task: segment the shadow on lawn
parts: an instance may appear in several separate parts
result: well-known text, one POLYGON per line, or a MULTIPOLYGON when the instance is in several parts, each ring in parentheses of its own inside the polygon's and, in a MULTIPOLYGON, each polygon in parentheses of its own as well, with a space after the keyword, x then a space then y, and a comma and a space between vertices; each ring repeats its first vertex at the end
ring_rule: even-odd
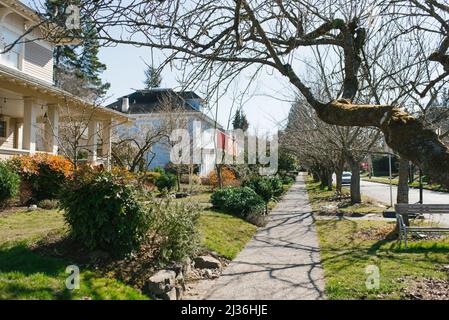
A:
POLYGON ((35 253, 23 244, 19 244, 11 247, 0 247, 0 286, 1 290, 0 295, 10 299, 20 299, 33 298, 44 299, 48 298, 61 299, 70 299, 73 293, 65 287, 64 283, 66 276, 65 269, 68 264, 62 260, 50 257, 45 257, 35 253))
POLYGON ((147 299, 132 288, 115 279, 100 277, 93 272, 80 266, 81 272, 81 286, 80 290, 70 290, 66 288, 65 282, 69 274, 65 273, 66 267, 72 263, 63 259, 42 255, 29 248, 24 244, 20 243, 13 246, 0 246, 0 299, 56 299, 60 300, 79 299, 85 297, 92 299, 147 299))
POLYGON ((322 259, 323 263, 339 260, 341 265, 336 269, 343 269, 356 262, 365 261, 381 258, 400 263, 414 263, 422 261, 426 261, 436 264, 441 264, 441 257, 434 256, 440 254, 449 254, 449 242, 436 242, 431 240, 411 241, 406 250, 392 234, 388 234, 385 239, 381 239, 376 241, 366 241, 355 236, 356 232, 360 230, 356 221, 351 219, 339 218, 333 220, 319 221, 328 225, 327 228, 333 230, 338 230, 338 224, 344 221, 347 225, 347 230, 341 235, 343 240, 329 243, 320 249, 330 254, 326 258, 322 259), (410 254, 416 255, 411 258, 410 254))

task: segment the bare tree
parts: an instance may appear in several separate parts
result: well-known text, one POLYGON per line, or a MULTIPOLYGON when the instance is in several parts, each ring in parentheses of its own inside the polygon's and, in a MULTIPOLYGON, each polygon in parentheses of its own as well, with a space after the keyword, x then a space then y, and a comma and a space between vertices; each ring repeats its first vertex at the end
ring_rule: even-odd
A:
POLYGON ((139 120, 131 127, 121 126, 115 128, 112 146, 112 156, 116 164, 133 172, 138 171, 143 171, 147 170, 155 156, 155 155, 151 148, 165 136, 165 129, 159 124, 146 121, 141 122, 139 120))
MULTIPOLYGON (((156 1, 139 0, 115 3, 104 0, 86 0, 80 2, 83 13, 95 20, 99 40, 105 45, 120 43, 146 46, 172 51, 165 62, 182 70, 191 84, 203 81, 216 86, 233 80, 245 69, 255 67, 257 72, 271 67, 287 78, 313 108, 320 119, 330 124, 346 126, 375 127, 382 131, 389 146, 401 156, 414 162, 440 183, 449 186, 449 150, 438 138, 437 134, 424 126, 422 122, 408 114, 398 105, 380 97, 381 102, 358 103, 355 98, 360 89, 360 78, 363 72, 363 53, 374 33, 382 35, 386 29, 395 29, 386 45, 397 43, 414 32, 423 33, 433 40, 430 46, 424 49, 429 62, 436 67, 429 83, 404 83, 425 98, 432 88, 449 75, 449 24, 448 20, 449 8, 444 0, 407 0, 389 1, 367 0, 345 2, 332 0, 288 0, 282 1, 260 0, 256 1, 238 0, 215 1, 205 0, 180 1, 176 0, 156 1), (307 48, 316 46, 333 48, 342 53, 344 76, 339 95, 323 102, 315 95, 302 79, 294 62, 298 62, 307 48), (378 17, 385 18, 381 28, 371 29, 370 25, 376 12, 378 17), (128 32, 114 32, 121 29, 128 32)), ((46 17, 57 22, 59 17, 46 17)))

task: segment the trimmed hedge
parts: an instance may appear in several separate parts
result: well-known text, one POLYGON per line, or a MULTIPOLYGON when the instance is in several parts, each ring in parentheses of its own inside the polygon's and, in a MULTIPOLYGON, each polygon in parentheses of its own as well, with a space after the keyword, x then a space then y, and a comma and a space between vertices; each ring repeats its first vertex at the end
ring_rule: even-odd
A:
POLYGON ((265 205, 264 201, 255 191, 248 187, 228 187, 215 191, 211 196, 211 202, 214 207, 222 210, 226 212, 245 218, 251 214, 263 214, 265 205))

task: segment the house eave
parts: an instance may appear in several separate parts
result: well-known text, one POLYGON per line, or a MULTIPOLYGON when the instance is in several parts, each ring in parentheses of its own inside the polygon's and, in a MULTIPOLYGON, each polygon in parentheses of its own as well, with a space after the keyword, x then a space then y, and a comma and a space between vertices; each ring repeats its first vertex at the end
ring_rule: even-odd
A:
POLYGON ((35 98, 44 100, 50 103, 61 105, 69 104, 76 107, 86 107, 94 111, 98 114, 107 117, 113 118, 122 123, 132 122, 134 119, 126 114, 88 102, 78 97, 51 84, 46 82, 21 73, 5 66, 0 65, 0 87, 8 90, 17 92, 25 96, 30 96, 35 98))

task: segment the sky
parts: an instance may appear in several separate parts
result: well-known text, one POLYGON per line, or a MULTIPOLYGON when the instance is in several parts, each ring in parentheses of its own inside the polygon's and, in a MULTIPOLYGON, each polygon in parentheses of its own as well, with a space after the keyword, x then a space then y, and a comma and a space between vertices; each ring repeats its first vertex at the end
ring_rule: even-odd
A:
MULTIPOLYGON (((273 73, 263 71, 253 85, 249 95, 245 99, 242 108, 246 115, 250 124, 250 129, 256 130, 260 133, 267 132, 274 132, 285 123, 294 94, 293 89, 283 77, 273 73)), ((145 62, 151 65, 151 48, 136 47, 129 45, 120 45, 115 47, 105 47, 100 49, 99 58, 107 66, 107 70, 102 74, 102 79, 110 83, 111 87, 107 94, 106 103, 114 102, 120 97, 130 93, 135 89, 143 89, 144 71, 146 67, 145 62)), ((226 128, 229 120, 229 112, 236 94, 236 90, 230 90, 219 100, 218 117, 218 122, 226 128)), ((161 87, 178 87, 176 70, 172 72, 167 69, 162 72, 162 82, 161 87)), ((243 88, 248 75, 244 75, 234 86, 243 88)), ((153 54, 154 64, 161 63, 160 55, 154 49, 153 54)), ((206 112, 210 117, 215 118, 215 103, 206 112)))

